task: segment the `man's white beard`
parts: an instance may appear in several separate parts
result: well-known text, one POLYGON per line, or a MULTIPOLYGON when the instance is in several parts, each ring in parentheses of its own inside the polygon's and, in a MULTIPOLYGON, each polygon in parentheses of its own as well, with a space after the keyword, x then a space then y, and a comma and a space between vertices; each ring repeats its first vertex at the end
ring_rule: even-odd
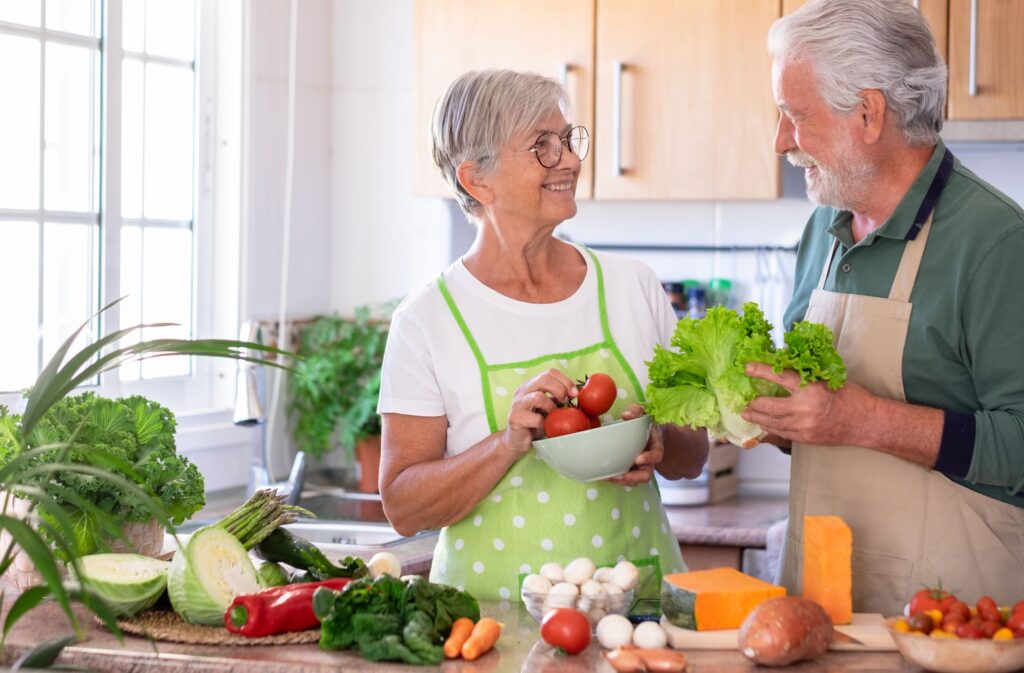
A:
POLYGON ((810 201, 816 205, 832 207, 841 210, 855 211, 864 201, 870 189, 869 181, 876 172, 875 167, 858 155, 849 140, 844 147, 840 148, 834 159, 835 167, 825 168, 810 155, 799 150, 792 150, 785 156, 792 165, 803 168, 816 167, 818 175, 815 179, 807 178, 807 195, 810 201))

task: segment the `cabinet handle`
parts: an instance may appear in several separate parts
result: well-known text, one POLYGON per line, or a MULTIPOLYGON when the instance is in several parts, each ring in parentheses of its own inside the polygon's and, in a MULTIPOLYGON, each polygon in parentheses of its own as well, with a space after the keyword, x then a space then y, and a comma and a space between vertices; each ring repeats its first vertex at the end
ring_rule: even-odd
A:
POLYGON ((621 176, 624 172, 622 165, 622 78, 626 66, 623 62, 617 61, 613 65, 613 76, 612 143, 612 167, 614 176, 621 176))
POLYGON ((978 92, 977 73, 978 45, 978 10, 979 0, 971 0, 971 6, 969 60, 969 75, 968 90, 969 96, 977 96, 978 92))
POLYGON ((568 80, 569 72, 572 67, 570 63, 566 62, 562 62, 559 67, 559 80, 563 88, 567 90, 568 86, 568 80))

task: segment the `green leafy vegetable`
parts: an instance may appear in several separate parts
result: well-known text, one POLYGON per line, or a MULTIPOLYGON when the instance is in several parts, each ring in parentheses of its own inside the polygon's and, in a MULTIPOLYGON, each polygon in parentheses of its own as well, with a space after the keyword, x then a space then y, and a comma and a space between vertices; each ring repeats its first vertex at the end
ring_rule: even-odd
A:
MULTIPOLYGON (((5 465, 23 452, 36 447, 51 446, 30 461, 30 467, 61 462, 93 466, 116 474, 137 485, 159 502, 171 522, 179 524, 203 507, 205 500, 203 477, 196 466, 175 451, 175 416, 165 407, 138 395, 115 400, 99 397, 92 393, 61 398, 45 413, 25 440, 21 442, 13 430, 20 419, 0 405, 0 465, 5 465)), ((70 509, 75 532, 76 554, 83 555, 109 550, 109 535, 100 524, 96 510, 116 516, 121 522, 143 522, 153 519, 151 504, 139 498, 133 490, 126 489, 100 476, 66 469, 54 472, 39 472, 30 482, 46 488, 57 503, 70 509), (83 500, 95 505, 95 509, 82 507, 83 500)), ((53 521, 53 508, 39 507, 43 519, 53 521)))
POLYGON ((367 577, 351 583, 341 592, 319 589, 314 596, 314 611, 322 623, 320 649, 348 649, 354 647, 366 658, 375 661, 399 661, 411 664, 439 664, 443 659, 443 642, 455 619, 466 616, 476 622, 480 618, 479 605, 470 594, 445 585, 435 584, 422 579, 406 581, 383 575, 375 579, 367 577))
POLYGON ((845 366, 833 345, 832 331, 818 323, 799 322, 784 336, 785 348, 776 350, 770 336, 772 327, 755 302, 744 303, 742 315, 725 307, 711 307, 703 319, 682 318, 677 325, 671 341, 674 351, 657 345, 653 360, 649 363, 648 412, 656 422, 707 428, 712 437, 725 439, 746 449, 754 446, 763 435, 762 427, 743 420, 740 414, 756 396, 786 396, 786 391, 775 384, 745 375, 745 365, 750 362, 761 362, 770 365, 777 374, 788 368, 797 371, 802 385, 824 380, 831 389, 838 389, 846 380, 845 366))

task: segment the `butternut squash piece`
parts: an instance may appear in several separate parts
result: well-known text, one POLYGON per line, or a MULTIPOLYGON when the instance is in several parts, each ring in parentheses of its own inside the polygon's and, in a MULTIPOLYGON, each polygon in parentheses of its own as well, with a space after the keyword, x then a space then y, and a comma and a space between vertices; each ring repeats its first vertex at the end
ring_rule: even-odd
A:
POLYGON ((742 573, 732 568, 718 568, 709 570, 670 574, 663 578, 661 601, 662 612, 671 623, 679 627, 700 631, 738 628, 750 612, 757 606, 768 599, 784 596, 786 592, 784 587, 774 585, 742 573))
POLYGON ((803 530, 803 560, 802 597, 822 606, 835 624, 849 624, 852 619, 852 571, 851 567, 852 545, 852 530, 839 516, 805 516, 803 530))

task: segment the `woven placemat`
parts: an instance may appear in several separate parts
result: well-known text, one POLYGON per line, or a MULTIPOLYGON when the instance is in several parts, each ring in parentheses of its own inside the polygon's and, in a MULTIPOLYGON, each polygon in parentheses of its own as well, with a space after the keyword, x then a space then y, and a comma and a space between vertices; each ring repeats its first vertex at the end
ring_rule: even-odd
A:
MULTIPOLYGON (((320 640, 320 629, 314 629, 255 638, 250 638, 231 633, 223 627, 193 625, 186 622, 172 610, 158 609, 144 612, 131 619, 118 619, 117 624, 125 633, 147 637, 160 641, 197 644, 233 646, 279 645, 314 643, 320 640)), ((93 617, 102 624, 102 620, 93 617)))

